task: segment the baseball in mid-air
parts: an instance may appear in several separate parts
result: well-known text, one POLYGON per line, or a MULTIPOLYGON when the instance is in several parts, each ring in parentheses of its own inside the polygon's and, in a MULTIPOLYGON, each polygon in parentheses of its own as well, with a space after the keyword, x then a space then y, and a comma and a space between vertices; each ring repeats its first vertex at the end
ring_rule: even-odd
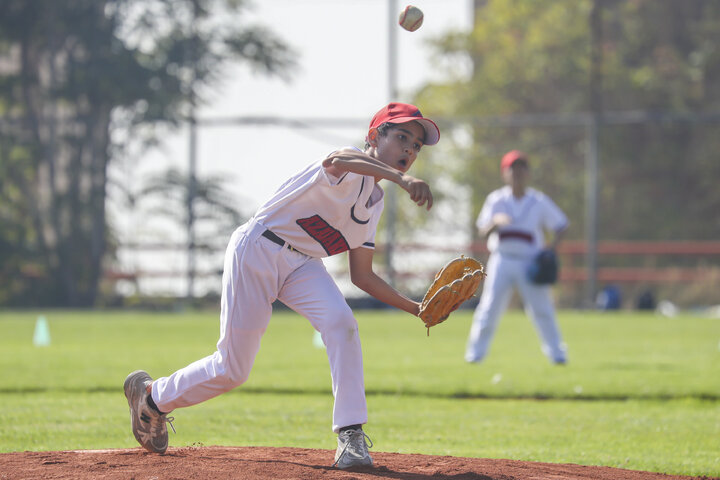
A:
POLYGON ((412 5, 408 5, 400 14, 398 24, 408 31, 413 32, 420 28, 423 22, 424 16, 423 12, 417 7, 412 5))

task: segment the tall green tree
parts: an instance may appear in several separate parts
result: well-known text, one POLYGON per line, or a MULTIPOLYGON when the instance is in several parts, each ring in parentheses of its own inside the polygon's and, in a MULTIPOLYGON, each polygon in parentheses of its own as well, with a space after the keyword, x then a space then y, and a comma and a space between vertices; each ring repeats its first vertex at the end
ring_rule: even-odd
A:
POLYGON ((550 194, 569 213, 573 226, 570 236, 581 239, 585 222, 584 181, 585 130, 571 121, 573 114, 600 112, 600 224, 598 230, 601 239, 716 239, 720 233, 720 220, 709 212, 720 209, 720 196, 712 185, 719 175, 717 123, 701 123, 702 114, 720 110, 720 3, 712 0, 676 1, 670 0, 489 0, 476 2, 475 25, 471 33, 450 33, 434 42, 438 64, 465 65, 451 81, 424 86, 417 99, 428 113, 456 120, 445 139, 457 163, 438 158, 455 183, 471 189, 473 219, 487 193, 500 185, 499 159, 505 151, 515 148, 526 150, 532 157, 535 184, 550 194), (636 123, 611 122, 612 112, 642 112, 647 121, 636 123), (599 42, 597 56, 593 58, 593 41, 599 42), (569 115, 561 122, 554 116, 569 115), (594 84, 593 67, 598 69, 594 84))
POLYGON ((152 125, 178 125, 191 115, 193 107, 203 101, 203 91, 221 78, 223 66, 232 60, 239 60, 266 74, 281 74, 293 65, 290 48, 268 30, 245 23, 243 13, 247 2, 240 0, 65 0, 48 2, 16 0, 1 0, 0 12, 0 176, 0 301, 9 304, 40 304, 90 306, 95 303, 108 243, 106 208, 109 164, 124 151, 114 138, 130 141, 141 134, 153 141, 152 125))
POLYGON ((145 180, 136 194, 136 203, 146 205, 145 210, 153 217, 169 219, 181 232, 189 223, 187 204, 191 201, 191 194, 195 205, 193 211, 195 227, 197 231, 194 241, 197 249, 215 252, 224 248, 224 236, 221 244, 217 244, 218 232, 232 231, 245 221, 249 215, 238 207, 238 199, 229 193, 229 189, 225 186, 231 179, 224 175, 213 175, 192 180, 184 173, 173 167, 165 171, 152 176, 145 180), (190 184, 194 184, 192 195, 190 191, 190 184))
MULTIPOLYGON (((474 29, 468 34, 452 32, 434 42, 436 60, 458 74, 448 82, 428 85, 418 93, 418 101, 428 113, 455 120, 447 127, 442 148, 450 151, 438 160, 453 184, 464 186, 470 192, 471 212, 467 229, 475 235, 474 220, 486 195, 500 185, 499 159, 508 149, 526 149, 533 156, 535 180, 551 191, 562 188, 566 196, 572 192, 582 199, 582 158, 576 150, 583 132, 572 128, 527 128, 521 121, 516 125, 493 124, 493 119, 510 115, 578 112, 586 110, 589 43, 587 19, 590 10, 588 2, 541 0, 531 2, 490 0, 476 4, 474 29), (559 158, 568 158, 568 148, 577 162, 559 164, 559 158)), ((582 214, 582 202, 578 202, 578 215, 582 214)))

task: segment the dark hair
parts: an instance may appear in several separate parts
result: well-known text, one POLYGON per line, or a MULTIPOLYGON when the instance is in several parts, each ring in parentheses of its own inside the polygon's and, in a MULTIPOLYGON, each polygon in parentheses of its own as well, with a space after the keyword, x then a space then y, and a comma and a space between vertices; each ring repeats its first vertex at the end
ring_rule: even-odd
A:
MULTIPOLYGON (((393 124, 389 122, 384 122, 386 123, 383 123, 377 127, 378 135, 382 136, 386 136, 389 130, 394 127, 395 124, 393 124)), ((371 146, 369 142, 367 140, 365 143, 365 149, 367 149, 371 146)))

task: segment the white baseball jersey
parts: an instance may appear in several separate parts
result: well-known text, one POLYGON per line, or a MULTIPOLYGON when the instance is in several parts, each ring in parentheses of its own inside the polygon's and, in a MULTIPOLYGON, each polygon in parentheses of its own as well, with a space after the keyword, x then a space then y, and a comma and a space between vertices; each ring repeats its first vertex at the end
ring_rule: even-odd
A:
POLYGON ((515 198, 509 185, 491 192, 488 196, 477 220, 477 228, 483 229, 490 225, 493 215, 501 212, 511 216, 512 224, 499 228, 490 235, 487 243, 489 251, 525 257, 532 256, 544 247, 544 230, 562 231, 568 226, 568 218, 549 197, 541 192, 532 188, 527 189, 525 195, 521 198, 515 198))
POLYGON ((374 248, 376 230, 384 205, 382 188, 375 183, 374 177, 347 172, 337 179, 325 171, 321 160, 312 164, 291 178, 281 186, 272 198, 259 209, 254 219, 301 252, 313 257, 326 257, 359 247, 374 248))
POLYGON ((334 399, 332 430, 337 433, 342 426, 367 423, 367 408, 364 385, 362 352, 357 322, 343 295, 326 269, 321 258, 358 247, 373 248, 376 229, 383 207, 383 192, 371 176, 347 173, 338 178, 328 175, 319 160, 285 182, 270 200, 259 209, 255 216, 233 233, 226 251, 220 316, 221 332, 216 352, 154 382, 151 395, 160 410, 167 412, 199 403, 243 384, 249 377, 261 340, 272 315, 272 303, 277 299, 306 318, 321 335, 329 359, 334 399), (268 229, 292 246, 294 250, 286 248, 263 236, 268 229))

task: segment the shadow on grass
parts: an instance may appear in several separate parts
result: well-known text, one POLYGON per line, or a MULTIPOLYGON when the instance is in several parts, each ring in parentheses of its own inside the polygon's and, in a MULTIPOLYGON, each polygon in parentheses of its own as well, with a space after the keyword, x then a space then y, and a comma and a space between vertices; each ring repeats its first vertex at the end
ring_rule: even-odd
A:
MULTIPOLYGON (((520 394, 491 394, 467 391, 433 392, 418 390, 398 390, 369 388, 365 391, 367 396, 388 396, 439 399, 498 400, 522 400, 545 401, 552 400, 594 402, 641 400, 659 401, 680 400, 696 400, 712 402, 720 402, 720 395, 706 392, 669 394, 663 393, 639 393, 630 395, 620 394, 549 394, 542 392, 532 392, 520 394)), ((16 395, 58 393, 77 394, 109 393, 114 394, 123 391, 122 387, 99 386, 95 387, 33 386, 26 387, 0 387, 0 395, 16 395)), ((258 387, 248 386, 234 389, 225 394, 252 395, 305 395, 309 396, 332 395, 331 388, 308 388, 258 387)))

